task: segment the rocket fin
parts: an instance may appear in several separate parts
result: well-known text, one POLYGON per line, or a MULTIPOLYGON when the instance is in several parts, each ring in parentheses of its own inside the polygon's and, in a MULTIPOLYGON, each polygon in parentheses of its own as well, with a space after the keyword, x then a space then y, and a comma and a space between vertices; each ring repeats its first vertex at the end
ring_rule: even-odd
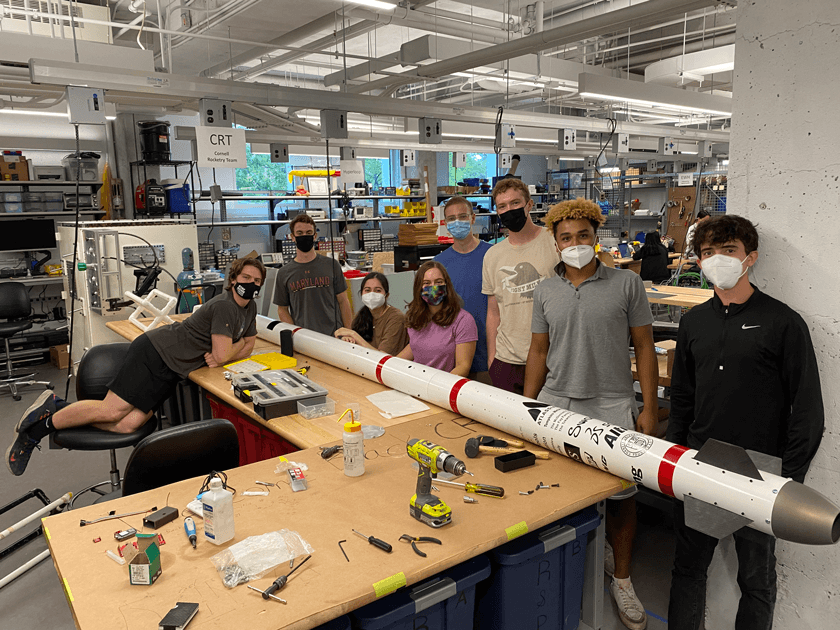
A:
POLYGON ((695 456, 695 460, 738 474, 757 480, 763 480, 758 469, 744 448, 713 439, 709 439, 695 456))
POLYGON ((746 450, 748 455, 758 469, 781 477, 782 466, 782 462, 781 458, 760 452, 750 450, 746 450))
POLYGON ((687 526, 715 538, 721 539, 750 524, 752 520, 701 500, 689 495, 684 495, 684 503, 685 521, 687 526))

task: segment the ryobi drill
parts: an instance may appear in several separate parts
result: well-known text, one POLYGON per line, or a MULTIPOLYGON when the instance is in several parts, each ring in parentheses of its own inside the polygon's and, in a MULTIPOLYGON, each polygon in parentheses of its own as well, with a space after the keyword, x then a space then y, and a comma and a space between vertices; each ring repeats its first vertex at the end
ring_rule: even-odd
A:
POLYGON ((407 454, 419 464, 419 472, 416 489, 416 494, 411 497, 410 504, 410 514, 418 520, 432 527, 439 528, 451 522, 451 508, 431 492, 432 478, 442 471, 459 476, 466 474, 472 475, 466 468, 464 462, 449 453, 442 447, 428 441, 414 438, 407 441, 407 454))

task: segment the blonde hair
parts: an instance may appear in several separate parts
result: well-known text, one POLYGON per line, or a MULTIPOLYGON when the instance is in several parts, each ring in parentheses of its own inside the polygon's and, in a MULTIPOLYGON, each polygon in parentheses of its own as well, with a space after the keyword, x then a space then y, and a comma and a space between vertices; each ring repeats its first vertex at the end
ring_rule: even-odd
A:
POLYGON ((576 199, 564 201, 551 207, 544 221, 548 230, 556 237, 556 225, 560 222, 566 220, 588 220, 592 225, 595 232, 599 229, 605 220, 599 205, 592 201, 580 197, 576 199))

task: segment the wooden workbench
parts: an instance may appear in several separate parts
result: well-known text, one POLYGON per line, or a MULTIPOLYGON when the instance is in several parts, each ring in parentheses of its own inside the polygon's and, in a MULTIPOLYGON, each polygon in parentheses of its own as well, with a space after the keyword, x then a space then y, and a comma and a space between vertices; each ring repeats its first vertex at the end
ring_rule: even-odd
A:
POLYGON ((645 289, 648 300, 651 304, 663 304, 671 306, 691 307, 700 305, 712 298, 714 293, 713 289, 705 289, 690 287, 680 287, 668 285, 655 285, 649 289, 645 289))
MULTIPOLYGON (((618 478, 555 454, 534 466, 506 474, 495 471, 492 456, 464 460, 477 482, 504 486, 504 499, 481 497, 476 505, 461 502, 462 489, 444 486, 436 493, 453 508, 453 523, 435 531, 409 516, 408 502, 415 489, 416 468, 405 453, 405 441, 414 437, 432 440, 463 458, 465 438, 479 434, 504 435, 467 419, 440 419, 436 413, 390 427, 382 437, 366 441, 366 473, 358 478, 344 477, 340 456, 325 462, 313 448, 288 457, 307 466, 308 491, 292 493, 285 473, 275 474, 276 458, 227 471, 229 484, 239 491, 234 499, 236 541, 284 528, 298 532, 314 549, 312 559, 296 573, 280 594, 289 604, 264 600, 244 584, 227 589, 209 558, 229 545, 215 546, 204 539, 201 518, 196 518, 199 542, 196 550, 187 542, 181 517, 157 530, 167 542, 161 548, 162 574, 152 586, 129 585, 127 566, 119 566, 104 553, 117 548, 113 531, 130 526, 143 533, 142 514, 80 527, 78 521, 170 505, 182 510, 199 491, 201 477, 43 519, 45 535, 77 628, 84 630, 149 630, 179 601, 199 603, 199 611, 188 630, 247 628, 251 630, 307 630, 378 598, 374 584, 401 574, 410 585, 509 541, 509 532, 535 529, 602 500, 622 488, 618 478), (419 557, 398 537, 403 534, 439 537, 443 546, 425 545, 426 558, 419 557), (393 552, 387 555, 351 532, 351 527, 393 544, 393 552), (277 482, 268 496, 243 496, 243 491, 262 489, 255 480, 277 482), (533 489, 540 482, 561 486, 523 496, 517 491, 533 489), (345 559, 337 542, 344 541, 345 559)), ((603 542, 603 523, 587 549, 586 597, 603 597, 602 568, 593 557, 603 542)), ((285 564, 250 584, 262 589, 289 570, 285 564)))
MULTIPOLYGON (((438 420, 456 418, 457 414, 429 403, 430 410, 394 419, 385 419, 365 396, 390 389, 382 385, 354 375, 330 365, 295 352, 299 366, 310 366, 307 377, 327 389, 330 397, 336 402, 336 414, 314 419, 306 419, 298 414, 267 420, 258 415, 251 404, 243 403, 234 396, 230 382, 224 379, 224 369, 204 367, 190 373, 189 378, 207 392, 239 412, 253 422, 268 429, 299 448, 304 449, 341 439, 342 424, 337 423, 338 416, 346 409, 348 403, 359 403, 363 423, 387 427, 420 417, 433 416, 438 420)), ((131 341, 143 333, 128 320, 108 322, 107 327, 131 341)), ((258 337, 252 354, 281 351, 279 346, 258 337)), ((183 319, 186 315, 176 316, 183 319)))

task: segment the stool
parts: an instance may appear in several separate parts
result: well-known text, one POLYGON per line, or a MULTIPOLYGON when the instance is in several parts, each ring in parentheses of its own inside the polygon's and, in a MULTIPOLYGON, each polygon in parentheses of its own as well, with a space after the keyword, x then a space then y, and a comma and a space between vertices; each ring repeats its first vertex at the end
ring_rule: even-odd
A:
POLYGON ((28 291, 25 285, 17 282, 5 282, 0 285, 0 319, 8 320, 0 323, 0 338, 4 339, 6 366, 5 374, 0 379, 0 388, 8 388, 15 402, 21 400, 20 388, 33 385, 42 385, 52 390, 52 386, 49 382, 31 380, 35 373, 15 374, 12 363, 9 341, 11 337, 20 332, 32 328, 32 323, 29 319, 30 309, 30 303, 28 291))

